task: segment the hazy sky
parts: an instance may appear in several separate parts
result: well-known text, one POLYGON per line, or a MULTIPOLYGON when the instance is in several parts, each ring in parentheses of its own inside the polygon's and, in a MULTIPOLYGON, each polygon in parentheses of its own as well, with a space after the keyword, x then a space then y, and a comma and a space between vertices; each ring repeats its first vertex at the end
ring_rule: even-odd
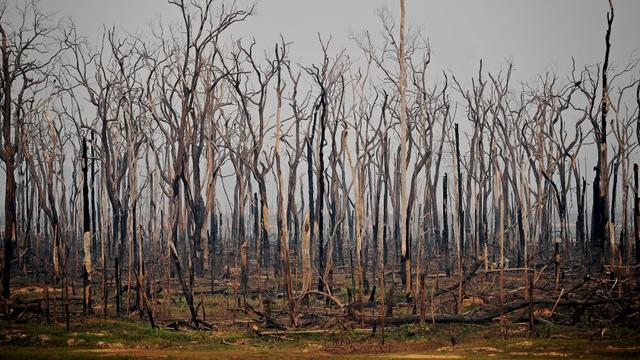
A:
MULTIPOLYGON (((478 61, 483 58, 486 71, 495 71, 508 60, 514 61, 515 80, 530 80, 538 74, 556 70, 560 75, 569 70, 572 56, 576 58, 578 66, 602 61, 608 4, 607 0, 522 1, 518 0, 484 1, 444 1, 406 0, 409 26, 419 27, 430 40, 432 49, 432 69, 434 74, 440 74, 442 69, 451 71, 460 79, 468 78, 477 73, 478 61)), ((359 55, 355 44, 349 39, 352 34, 368 30, 375 34, 382 31, 377 11, 385 5, 397 16, 399 0, 257 0, 256 15, 231 30, 234 37, 255 37, 260 46, 271 48, 282 33, 288 41, 293 41, 292 56, 306 64, 319 59, 318 32, 325 37, 332 36, 333 50, 345 48, 353 55, 359 55)), ((138 33, 146 31, 147 25, 160 18, 168 22, 177 20, 177 9, 165 0, 41 0, 42 7, 47 11, 72 18, 81 33, 91 41, 95 40, 102 24, 110 27, 114 25, 127 32, 138 33)), ((612 38, 612 64, 625 64, 630 56, 640 51, 640 20, 640 0, 614 1, 615 17, 612 38)))
MULTIPOLYGON (((548 71, 556 72, 563 80, 570 70, 572 56, 576 59, 578 68, 603 61, 608 0, 540 0, 532 1, 508 0, 480 1, 476 0, 450 1, 406 0, 408 23, 413 28, 420 28, 430 41, 432 53, 431 78, 441 79, 442 69, 452 73, 463 82, 477 74, 479 60, 483 58, 485 71, 497 72, 508 60, 514 63, 514 81, 529 81, 548 71)), ((292 43, 291 58, 306 65, 321 59, 317 36, 318 32, 325 38, 332 37, 332 54, 345 47, 350 55, 358 57, 360 53, 350 36, 369 30, 374 36, 381 33, 382 29, 378 13, 381 8, 388 7, 397 20, 399 0, 257 0, 257 13, 247 21, 231 28, 232 37, 255 38, 259 47, 271 49, 282 33, 292 43)), ((166 0, 40 0, 41 9, 58 17, 69 17, 74 21, 80 34, 95 43, 102 28, 115 26, 124 32, 142 34, 148 30, 148 25, 161 19, 165 23, 178 21, 177 7, 168 4, 166 0)), ((614 1, 615 17, 612 35, 611 65, 626 65, 630 57, 640 57, 640 1, 632 0, 614 1)), ((0 172, 0 180, 4 181, 4 174, 0 172)), ((0 191, 0 202, 5 195, 0 191)), ((238 0, 241 5, 248 0, 238 0)), ((465 116, 461 110, 457 116, 465 116)))

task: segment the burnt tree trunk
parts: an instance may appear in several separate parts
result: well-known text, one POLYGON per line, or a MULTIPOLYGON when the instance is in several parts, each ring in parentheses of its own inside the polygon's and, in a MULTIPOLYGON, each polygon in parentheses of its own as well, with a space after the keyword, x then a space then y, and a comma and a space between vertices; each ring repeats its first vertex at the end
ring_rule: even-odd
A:
POLYGON ((608 214, 608 177, 607 138, 607 117, 609 106, 608 81, 607 75, 609 62, 611 29, 614 16, 613 8, 610 2, 610 11, 607 15, 607 29, 605 37, 605 53, 604 62, 602 70, 602 91, 601 114, 600 124, 596 124, 597 120, 594 120, 594 126, 598 158, 598 163, 596 171, 596 175, 597 183, 594 183, 594 189, 597 185, 598 192, 594 191, 593 208, 593 218, 595 221, 592 225, 592 252, 591 265, 598 267, 602 265, 605 244, 609 241, 609 232, 608 230, 610 226, 608 214))
POLYGON ((7 36, 2 28, 2 67, 3 91, 2 118, 3 116, 2 133, 4 144, 2 158, 5 164, 5 192, 4 211, 5 223, 3 244, 4 246, 4 257, 2 287, 2 296, 7 300, 11 294, 10 288, 11 268, 14 255, 14 246, 16 239, 16 195, 15 166, 15 148, 11 136, 12 102, 12 76, 10 68, 10 53, 7 42, 7 36))
POLYGON ((596 268, 601 264, 605 241, 605 225, 607 212, 604 203, 604 198, 602 197, 600 192, 601 174, 600 167, 595 167, 595 176, 593 184, 593 202, 591 226, 590 253, 590 257, 589 264, 591 269, 596 268))
POLYGON ((309 217, 308 230, 308 250, 303 248, 303 252, 308 251, 308 256, 311 257, 311 250, 313 246, 315 235, 315 219, 316 217, 315 213, 314 198, 313 165, 313 141, 315 130, 315 123, 311 127, 311 132, 310 136, 306 138, 307 162, 308 188, 308 196, 309 208, 308 213, 309 217))
POLYGON ((577 209, 576 232, 576 238, 581 254, 585 255, 585 238, 586 240, 585 231, 584 205, 587 183, 586 185, 586 180, 583 179, 582 186, 579 180, 576 180, 576 193, 578 201, 577 202, 577 209))
POLYGON ((457 180, 458 202, 457 206, 459 223, 460 245, 460 268, 463 272, 464 270, 465 240, 464 239, 464 216, 462 200, 462 183, 461 164, 460 145, 458 124, 456 123, 454 128, 455 134, 456 152, 457 180))
POLYGON ((442 247, 444 254, 444 266, 447 277, 450 276, 449 251, 449 238, 448 231, 449 227, 448 222, 448 176, 445 172, 443 179, 443 193, 442 191, 443 199, 443 205, 442 210, 443 218, 442 241, 442 247))
MULTIPOLYGON (((318 169, 317 182, 318 186, 317 205, 318 231, 318 245, 318 272, 320 275, 318 282, 318 291, 324 291, 324 281, 323 277, 325 272, 324 245, 323 241, 324 219, 323 213, 324 207, 324 156, 323 151, 325 139, 326 127, 327 106, 326 101, 326 96, 324 88, 321 89, 319 108, 321 108, 320 123, 320 132, 318 162, 318 169)), ((318 108, 316 108, 316 113, 317 115, 318 108)))
POLYGON ((85 138, 83 139, 82 148, 82 164, 83 182, 82 186, 83 204, 83 247, 84 255, 83 270, 82 274, 84 290, 83 295, 83 310, 85 314, 91 312, 92 312, 91 289, 91 258, 92 254, 91 223, 89 200, 88 181, 89 183, 88 172, 87 143, 85 138))
POLYGON ((635 191, 634 202, 634 229, 635 247, 636 261, 636 265, 640 265, 640 199, 639 192, 640 194, 639 183, 639 171, 637 162, 634 166, 634 187, 635 191))

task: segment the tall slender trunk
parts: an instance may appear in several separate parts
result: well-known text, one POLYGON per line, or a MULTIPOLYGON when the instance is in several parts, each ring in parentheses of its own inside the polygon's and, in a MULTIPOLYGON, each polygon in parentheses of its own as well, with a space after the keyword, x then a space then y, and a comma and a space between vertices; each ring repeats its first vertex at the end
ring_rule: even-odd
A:
POLYGON ((82 168, 83 178, 82 190, 83 198, 83 249, 84 253, 83 272, 83 281, 84 285, 83 300, 83 310, 85 314, 93 311, 92 310, 91 289, 91 273, 92 265, 91 261, 92 253, 91 224, 89 201, 88 181, 89 183, 88 172, 87 143, 86 139, 83 139, 82 148, 82 158, 83 164, 82 168))
POLYGON ((308 292, 311 287, 311 259, 310 252, 311 248, 310 243, 310 212, 306 212, 304 218, 303 228, 302 243, 302 293, 308 292))
POLYGON ((11 274, 11 270, 14 254, 14 246, 16 239, 16 197, 15 193, 16 185, 14 172, 15 166, 14 157, 11 150, 7 149, 12 146, 5 135, 5 155, 10 154, 10 156, 6 156, 5 166, 6 170, 5 187, 5 205, 4 209, 5 219, 4 242, 4 256, 3 279, 2 277, 3 287, 2 294, 5 299, 9 299, 11 295, 10 284, 11 274))
POLYGON ((501 315, 500 323, 503 324, 504 316, 503 310, 504 302, 504 275, 505 259, 504 255, 505 221, 505 215, 507 203, 506 198, 507 193, 502 188, 502 176, 497 161, 494 164, 495 173, 494 178, 495 176, 494 194, 499 217, 498 224, 497 234, 499 241, 499 248, 500 258, 499 266, 500 270, 499 281, 499 296, 498 300, 499 304, 499 311, 501 315))
POLYGON ((450 276, 449 241, 449 237, 448 230, 449 232, 448 217, 448 176, 445 172, 443 179, 443 188, 442 192, 443 200, 442 213, 443 217, 442 240, 442 246, 444 253, 444 267, 447 278, 450 276))
MULTIPOLYGON (((318 282, 318 291, 324 291, 324 285, 325 281, 323 278, 325 271, 324 242, 324 195, 325 190, 324 177, 324 148, 326 128, 327 126, 326 121, 327 113, 326 94, 324 88, 321 89, 319 108, 321 108, 320 121, 320 135, 318 147, 319 147, 317 174, 317 180, 318 192, 316 201, 317 207, 318 234, 317 239, 318 254, 317 255, 319 279, 318 282)), ((316 109, 316 114, 318 110, 316 109)))
POLYGON ((411 291, 411 265, 409 241, 408 236, 409 229, 406 228, 407 219, 408 195, 406 187, 407 151, 410 127, 408 122, 407 113, 406 82, 406 66, 405 59, 406 55, 405 34, 406 29, 405 8, 405 0, 400 0, 400 39, 398 60, 400 73, 399 78, 400 106, 399 115, 400 121, 399 125, 400 143, 400 149, 398 163, 399 173, 400 205, 400 222, 399 226, 401 245, 401 265, 404 270, 404 288, 405 296, 408 297, 411 291))
POLYGON ((577 208, 576 231, 576 240, 580 249, 580 254, 583 255, 585 254, 585 238, 586 240, 585 232, 584 203, 587 184, 584 178, 581 183, 577 175, 576 178, 576 190, 577 208))
POLYGON ((180 179, 177 175, 172 181, 171 186, 172 191, 170 205, 171 239, 169 243, 169 249, 171 258, 173 261, 183 292, 191 316, 191 320, 194 326, 197 326, 197 313, 194 304, 192 290, 184 277, 182 265, 180 258, 175 246, 176 241, 178 237, 178 218, 177 214, 178 212, 177 205, 178 207, 179 184, 180 179))
MULTIPOLYGON (((293 293, 293 282, 290 264, 289 239, 287 215, 288 206, 287 204, 288 196, 285 195, 284 181, 281 168, 280 150, 281 122, 282 93, 280 71, 278 69, 277 100, 276 123, 275 158, 276 164, 276 170, 278 185, 278 216, 280 251, 282 266, 282 271, 284 275, 290 321, 292 326, 297 326, 297 319, 295 309, 295 299, 293 293)), ((289 189, 290 193, 296 189, 289 189)), ((276 55, 279 53, 276 50, 276 55)))
POLYGON ((269 208, 267 200, 267 193, 265 181, 263 178, 258 180, 258 184, 260 196, 260 229, 259 233, 261 249, 256 249, 256 255, 261 254, 257 257, 258 269, 258 273, 260 273, 261 269, 260 265, 268 267, 270 263, 269 256, 269 249, 270 247, 268 235, 269 213, 269 208))
POLYGON ((458 194, 457 199, 458 203, 457 205, 459 221, 460 247, 460 252, 461 254, 460 259, 461 263, 460 267, 464 270, 465 243, 464 234, 464 214, 462 200, 462 183, 461 164, 460 145, 458 124, 456 123, 454 128, 455 134, 456 156, 457 178, 457 192, 458 194))
MULTIPOLYGON (((307 161, 308 190, 308 195, 309 209, 308 213, 309 219, 309 226, 308 230, 309 234, 309 241, 308 245, 309 249, 309 256, 311 256, 311 251, 315 237, 315 221, 316 217, 315 212, 314 199, 313 162, 313 141, 315 130, 315 124, 313 124, 310 129, 311 133, 306 139, 307 161)), ((305 250, 303 244, 303 253, 305 250)))
POLYGON ((636 162, 634 165, 634 187, 635 191, 634 200, 634 231, 635 245, 636 265, 640 265, 640 199, 639 192, 640 194, 639 181, 639 170, 638 165, 636 162))
POLYGON ((115 290, 115 297, 116 315, 119 316, 121 315, 121 293, 120 289, 121 285, 120 276, 120 248, 119 243, 120 233, 121 213, 119 208, 115 208, 112 203, 112 217, 113 221, 112 228, 112 239, 111 237, 112 244, 115 248, 114 260, 114 274, 116 287, 115 290))
POLYGON ((592 250, 596 250, 593 255, 591 263, 597 267, 602 265, 604 253, 604 245, 609 241, 611 224, 610 223, 608 214, 609 196, 607 144, 607 116, 609 108, 608 70, 610 49, 611 47, 610 41, 612 25, 614 14, 612 3, 610 1, 610 12, 607 13, 607 30, 605 36, 605 52, 604 63, 602 69, 602 86, 601 117, 599 127, 595 129, 595 134, 598 158, 598 163, 596 172, 598 191, 594 191, 593 212, 594 219, 598 220, 592 226, 592 250))
MULTIPOLYGON (((5 223, 3 244, 4 246, 4 258, 2 284, 2 295, 5 299, 9 299, 11 294, 10 286, 11 270, 14 254, 14 245, 17 239, 16 228, 17 224, 16 211, 16 192, 15 169, 15 157, 14 144, 11 139, 12 117, 12 81, 9 81, 12 77, 10 66, 10 51, 7 42, 7 36, 3 27, 0 25, 2 32, 2 77, 3 81, 2 128, 2 134, 4 143, 3 156, 5 164, 5 187, 4 210, 5 223)), ((16 135, 18 133, 16 124, 16 135)))
POLYGON ((96 173, 95 168, 95 161, 96 157, 95 152, 95 132, 91 132, 91 163, 90 167, 91 177, 90 183, 91 193, 91 228, 94 233, 94 238, 93 236, 92 243, 93 259, 97 259, 97 251, 100 247, 99 244, 100 234, 98 231, 97 220, 98 216, 96 206, 96 192, 95 190, 96 186, 95 177, 96 173))

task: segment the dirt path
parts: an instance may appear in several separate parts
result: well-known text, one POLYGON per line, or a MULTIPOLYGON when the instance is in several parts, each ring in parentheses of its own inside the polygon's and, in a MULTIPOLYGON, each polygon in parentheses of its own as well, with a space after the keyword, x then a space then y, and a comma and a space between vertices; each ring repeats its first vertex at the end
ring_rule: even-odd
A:
POLYGON ((617 347, 609 346, 598 348, 586 348, 581 351, 556 349, 555 347, 537 346, 528 341, 524 345, 514 346, 509 346, 503 349, 489 346, 447 347, 432 350, 390 353, 372 353, 338 354, 310 348, 290 348, 286 350, 244 347, 239 348, 217 349, 112 349, 77 350, 76 352, 88 357, 108 358, 117 357, 138 359, 151 358, 188 359, 341 359, 377 359, 381 360, 400 359, 429 359, 436 360, 459 359, 573 359, 621 359, 640 358, 640 346, 617 347))

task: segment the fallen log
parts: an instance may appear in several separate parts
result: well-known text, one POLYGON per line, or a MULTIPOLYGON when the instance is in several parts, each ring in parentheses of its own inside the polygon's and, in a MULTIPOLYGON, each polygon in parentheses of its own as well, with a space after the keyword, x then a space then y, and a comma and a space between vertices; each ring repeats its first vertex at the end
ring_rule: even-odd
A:
MULTIPOLYGON (((328 333, 331 334, 336 332, 335 330, 321 329, 311 329, 307 330, 294 330, 272 331, 261 331, 257 332, 258 335, 269 336, 278 335, 282 336, 291 335, 303 335, 320 334, 324 334, 328 333)), ((366 328, 364 329, 354 329, 353 332, 356 333, 366 333, 373 332, 373 328, 366 328)))
MULTIPOLYGON (((602 299, 585 301, 575 300, 539 299, 534 299, 530 302, 527 300, 518 301, 509 305, 505 305, 502 312, 496 311, 485 312, 473 315, 434 314, 426 317, 426 320, 433 323, 450 323, 473 324, 482 324, 491 322, 494 319, 503 315, 528 307, 530 303, 533 305, 555 305, 558 307, 575 307, 579 306, 583 307, 615 303, 629 302, 634 300, 627 298, 621 298, 619 299, 602 299)), ((385 318, 385 325, 389 325, 396 326, 415 323, 420 321, 419 315, 407 315, 409 316, 389 317, 385 318)), ((377 325, 381 322, 379 318, 368 317, 364 319, 364 323, 369 326, 377 325)))
POLYGON ((173 321, 165 325, 164 328, 168 330, 179 331, 181 326, 188 328, 192 330, 212 330, 216 329, 216 326, 208 322, 198 319, 195 324, 195 326, 192 322, 185 320, 179 320, 173 321))

